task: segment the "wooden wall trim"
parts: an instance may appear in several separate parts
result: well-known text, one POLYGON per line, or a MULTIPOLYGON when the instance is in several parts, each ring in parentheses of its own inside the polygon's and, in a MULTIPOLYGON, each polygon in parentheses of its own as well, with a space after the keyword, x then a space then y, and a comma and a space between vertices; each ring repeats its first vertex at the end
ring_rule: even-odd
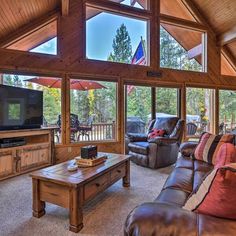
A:
POLYGON ((59 15, 58 10, 53 10, 55 11, 50 12, 38 19, 22 27, 15 32, 9 35, 8 35, 0 40, 0 47, 3 48, 9 47, 11 45, 17 42, 23 38, 42 28, 52 22, 56 20, 57 20, 59 15))
POLYGON ((191 21, 183 19, 175 18, 177 17, 169 16, 164 14, 160 14, 160 22, 163 23, 179 27, 182 27, 191 30, 203 32, 207 32, 208 28, 205 26, 196 22, 191 21))
POLYGON ((125 15, 128 16, 145 20, 149 20, 151 16, 151 14, 149 10, 145 10, 128 6, 118 3, 110 1, 104 0, 98 0, 100 1, 94 0, 86 0, 86 6, 98 9, 99 10, 105 10, 112 13, 121 15, 125 15))
POLYGON ((202 14, 192 0, 181 0, 185 6, 197 21, 208 28, 208 32, 209 36, 213 38, 214 39, 216 39, 216 35, 212 28, 212 27, 207 20, 202 14))

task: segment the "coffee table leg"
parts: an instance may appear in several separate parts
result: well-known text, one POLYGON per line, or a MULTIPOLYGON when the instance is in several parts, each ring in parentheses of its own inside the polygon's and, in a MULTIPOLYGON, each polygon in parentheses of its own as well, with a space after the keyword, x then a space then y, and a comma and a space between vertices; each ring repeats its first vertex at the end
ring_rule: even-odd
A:
POLYGON ((123 186, 126 187, 130 187, 130 163, 129 159, 126 163, 126 174, 123 178, 123 186))
POLYGON ((72 188, 70 192, 70 201, 69 205, 70 217, 70 223, 69 230, 73 232, 78 233, 83 227, 83 222, 82 203, 82 193, 81 189, 77 188, 72 188))
POLYGON ((33 216, 37 218, 38 218, 42 217, 45 213, 45 202, 40 200, 40 194, 39 181, 41 180, 35 179, 33 177, 32 181, 33 195, 33 207, 32 205, 33 211, 33 216))

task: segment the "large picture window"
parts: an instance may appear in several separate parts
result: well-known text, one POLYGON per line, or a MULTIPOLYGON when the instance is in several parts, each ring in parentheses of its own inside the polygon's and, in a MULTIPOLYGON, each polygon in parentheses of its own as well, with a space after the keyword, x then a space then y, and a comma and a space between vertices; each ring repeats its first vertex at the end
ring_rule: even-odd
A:
POLYGON ((148 65, 148 60, 149 50, 147 47, 148 44, 147 39, 147 28, 148 22, 140 19, 134 18, 118 15, 111 13, 95 8, 90 7, 86 7, 86 57, 89 59, 91 59, 114 62, 130 64, 144 65, 148 65))
POLYGON ((175 116, 179 116, 179 111, 178 107, 179 107, 178 103, 178 99, 179 89, 175 88, 169 88, 160 87, 156 88, 156 117, 162 117, 175 116))
POLYGON ((90 141, 99 141, 116 140, 117 119, 116 121, 117 113, 117 82, 109 82, 97 81, 78 79, 70 79, 70 124, 71 142, 90 141))
POLYGON ((236 91, 228 90, 219 90, 219 133, 235 133, 236 135, 236 91))
POLYGON ((57 55, 57 20, 53 20, 36 30, 30 33, 23 37, 17 38, 7 38, 1 42, 1 47, 3 48, 16 50, 40 53, 44 54, 57 55))
POLYGON ((150 120, 151 122, 152 116, 152 98, 151 87, 129 85, 128 85, 126 87, 126 110, 127 108, 126 115, 126 133, 146 133, 150 120))
POLYGON ((160 67, 166 68, 191 71, 204 72, 206 71, 205 64, 205 46, 206 48, 204 37, 204 33, 183 28, 167 24, 161 23, 160 32, 160 67))
POLYGON ((214 120, 214 90, 212 89, 198 88, 190 88, 190 87, 186 89, 186 110, 187 114, 186 119, 186 126, 187 136, 198 136, 202 134, 204 132, 213 132, 214 120))
MULTIPOLYGON (((61 140, 61 84, 61 78, 44 77, 28 76, 19 75, 5 74, 2 75, 3 79, 3 84, 6 85, 23 88, 29 89, 38 90, 43 92, 43 122, 42 127, 48 127, 55 128, 55 142, 60 144, 61 140)), ((11 114, 16 117, 17 111, 17 107, 14 107, 14 113, 11 114)))

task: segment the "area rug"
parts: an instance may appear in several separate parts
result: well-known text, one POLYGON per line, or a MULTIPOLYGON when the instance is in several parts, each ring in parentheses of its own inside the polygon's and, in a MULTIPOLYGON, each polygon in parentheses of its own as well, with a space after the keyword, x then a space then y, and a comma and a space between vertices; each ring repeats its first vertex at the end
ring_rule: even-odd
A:
POLYGON ((93 200, 83 207, 84 217, 84 228, 77 234, 68 231, 69 222, 68 217, 68 210, 51 204, 46 204, 46 215, 39 219, 32 217, 32 196, 31 179, 28 174, 13 178, 0 182, 0 236, 56 236, 79 235, 88 236, 92 235, 105 236, 118 236, 123 235, 123 226, 127 215, 134 207, 144 202, 153 201, 159 193, 165 181, 172 169, 171 167, 155 170, 150 169, 131 164, 131 188, 123 188, 121 180, 99 195, 93 200))

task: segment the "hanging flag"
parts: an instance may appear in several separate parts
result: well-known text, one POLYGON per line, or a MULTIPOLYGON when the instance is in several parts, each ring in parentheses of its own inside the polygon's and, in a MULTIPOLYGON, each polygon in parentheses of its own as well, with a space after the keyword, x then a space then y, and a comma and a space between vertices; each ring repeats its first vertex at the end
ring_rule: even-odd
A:
MULTIPOLYGON (((146 60, 146 54, 144 44, 142 37, 141 36, 141 40, 138 46, 132 59, 131 64, 142 65, 146 65, 147 61, 146 60)), ((135 87, 136 86, 130 85, 127 86, 127 91, 128 95, 132 92, 135 87)))
POLYGON ((144 45, 142 37, 141 40, 138 46, 132 59, 131 64, 142 65, 146 65, 146 55, 144 45))

